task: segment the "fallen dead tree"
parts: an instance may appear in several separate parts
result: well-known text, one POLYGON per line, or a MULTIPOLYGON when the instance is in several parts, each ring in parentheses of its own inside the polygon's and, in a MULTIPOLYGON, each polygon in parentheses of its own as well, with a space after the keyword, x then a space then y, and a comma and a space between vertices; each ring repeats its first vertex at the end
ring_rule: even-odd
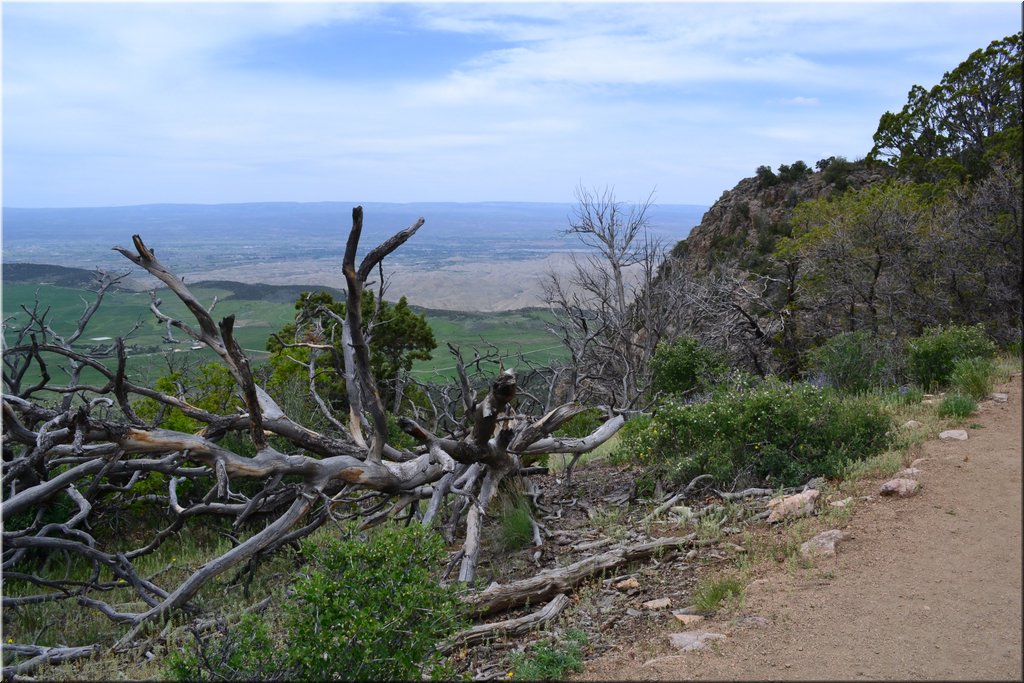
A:
MULTIPOLYGON (((256 380, 250 361, 236 340, 234 315, 215 321, 211 312, 137 234, 132 248, 116 250, 165 285, 185 306, 193 320, 178 319, 166 313, 154 294, 150 311, 169 331, 174 327, 215 353, 232 378, 244 409, 224 414, 207 410, 176 394, 135 383, 129 373, 124 338, 116 339, 113 368, 75 346, 109 288, 123 276, 100 274, 94 302, 88 305, 71 337, 58 336, 41 307, 23 307, 28 319, 4 349, 3 438, 3 571, 39 588, 37 594, 4 598, 4 607, 63 600, 97 611, 128 629, 118 646, 132 646, 142 627, 177 610, 195 611, 194 598, 211 580, 309 534, 331 520, 356 519, 365 527, 396 517, 432 525, 444 509, 449 529, 464 528, 458 579, 471 586, 476 576, 484 518, 503 478, 522 471, 522 457, 543 453, 584 453, 607 441, 625 421, 621 415, 611 417, 590 436, 577 439, 556 437, 554 431, 584 408, 575 404, 558 405, 540 416, 517 412, 518 377, 510 368, 494 379, 481 399, 473 401, 466 390, 460 428, 441 435, 406 417, 400 426, 421 445, 401 449, 389 444, 387 418, 370 365, 366 327, 360 304, 364 287, 385 258, 412 237, 424 223, 422 218, 371 250, 357 263, 363 213, 356 207, 342 262, 347 288, 347 307, 343 327, 348 419, 333 419, 331 431, 317 431, 294 420, 256 380), (233 547, 205 563, 181 581, 168 586, 138 570, 138 562, 198 519, 213 515, 232 520, 233 547), (98 540, 89 523, 101 509, 142 500, 164 501, 173 521, 136 547, 114 547, 98 540), (135 412, 138 399, 147 399, 205 425, 197 434, 165 429, 135 412), (76 558, 92 567, 88 580, 46 577, 32 559, 50 554, 76 558), (102 599, 114 587, 130 587, 140 609, 102 599), (138 493, 138 486, 152 474, 166 478, 166 493, 138 493), (252 454, 225 445, 226 434, 243 434, 252 454), (184 500, 180 491, 186 483, 207 490, 199 499, 184 500), (62 372, 69 378, 61 384, 53 379, 62 372), (58 510, 68 510, 62 519, 52 520, 58 510), (247 481, 263 485, 241 487, 247 481)), ((92 643, 52 652, 5 644, 5 653, 34 655, 31 662, 83 654, 92 643)), ((25 673, 25 661, 3 674, 25 673)), ((623 557, 639 559, 645 551, 630 550, 623 557)))
POLYGON ((528 604, 537 604, 550 599, 556 594, 570 592, 581 583, 604 572, 684 548, 712 545, 715 540, 697 540, 695 533, 682 537, 669 537, 630 546, 621 546, 583 559, 566 566, 541 572, 534 576, 508 584, 494 584, 485 589, 466 598, 473 612, 479 616, 485 616, 528 604))
POLYGON ((559 593, 541 609, 523 616, 491 623, 479 624, 458 634, 444 643, 440 644, 438 648, 441 652, 449 653, 461 647, 468 647, 479 644, 498 637, 511 637, 523 635, 550 622, 561 613, 570 601, 566 593, 559 593))

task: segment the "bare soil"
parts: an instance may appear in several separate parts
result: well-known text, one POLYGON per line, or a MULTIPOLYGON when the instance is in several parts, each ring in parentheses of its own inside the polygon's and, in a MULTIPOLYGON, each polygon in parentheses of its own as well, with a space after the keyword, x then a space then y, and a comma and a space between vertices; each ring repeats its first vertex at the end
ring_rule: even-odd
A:
MULTIPOLYGON (((680 653, 669 648, 667 634, 686 630, 669 612, 631 623, 601 655, 591 660, 573 680, 806 680, 899 679, 1022 680, 1021 540, 1022 461, 1021 380, 1019 375, 999 390, 1009 394, 1008 403, 982 402, 978 413, 965 421, 969 439, 963 442, 926 441, 918 450, 921 492, 907 499, 878 498, 858 503, 844 530, 853 536, 839 545, 835 558, 817 559, 811 567, 782 561, 750 583, 743 604, 689 628, 725 634, 709 651, 680 653)), ((864 493, 877 493, 879 481, 864 482, 864 493)))

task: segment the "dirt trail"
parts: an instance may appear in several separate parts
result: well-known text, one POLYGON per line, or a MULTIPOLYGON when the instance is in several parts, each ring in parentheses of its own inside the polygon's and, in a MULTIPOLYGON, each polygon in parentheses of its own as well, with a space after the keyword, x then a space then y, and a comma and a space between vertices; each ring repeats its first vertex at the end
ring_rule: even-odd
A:
POLYGON ((859 504, 848 526, 854 537, 838 546, 837 557, 816 561, 814 570, 789 572, 782 568, 751 584, 741 614, 767 618, 767 626, 736 626, 736 619, 714 619, 695 628, 728 635, 714 650, 680 654, 669 650, 665 634, 684 629, 676 623, 638 635, 633 643, 590 663, 578 680, 658 680, 903 679, 1022 680, 1022 520, 1022 463, 1021 380, 1019 375, 999 390, 1010 394, 1007 404, 986 401, 968 422, 982 427, 968 428, 968 441, 945 443, 933 439, 924 444, 919 479, 924 490, 910 499, 881 499, 859 504))

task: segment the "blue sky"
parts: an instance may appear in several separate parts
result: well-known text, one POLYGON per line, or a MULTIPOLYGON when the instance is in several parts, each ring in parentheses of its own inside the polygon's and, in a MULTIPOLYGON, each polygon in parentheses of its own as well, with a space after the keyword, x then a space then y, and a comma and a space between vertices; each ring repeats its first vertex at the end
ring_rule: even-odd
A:
POLYGON ((49 207, 268 201, 412 202, 417 201, 572 201, 575 186, 613 187, 620 200, 642 200, 654 189, 657 203, 710 204, 759 166, 866 154, 881 113, 901 108, 912 84, 931 86, 975 49, 1020 30, 1021 6, 1014 0, 996 3, 653 3, 441 3, 112 3, 108 4, 3 2, 3 205, 49 207))

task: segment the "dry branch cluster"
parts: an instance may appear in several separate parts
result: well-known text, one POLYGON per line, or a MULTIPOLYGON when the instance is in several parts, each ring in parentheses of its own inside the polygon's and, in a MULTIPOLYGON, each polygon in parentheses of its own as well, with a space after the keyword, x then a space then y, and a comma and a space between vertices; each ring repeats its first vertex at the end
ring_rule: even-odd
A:
MULTIPOLYGON (((71 337, 56 335, 43 310, 23 307, 30 320, 4 349, 3 440, 3 568, 5 575, 37 585, 38 594, 3 598, 4 608, 47 601, 72 601, 127 626, 119 645, 131 645, 141 626, 174 610, 191 610, 198 591, 216 577, 307 535, 332 519, 358 518, 365 527, 399 515, 429 526, 447 514, 447 533, 464 539, 451 567, 460 561, 458 579, 472 585, 480 552, 482 522, 503 478, 520 471, 524 456, 546 453, 582 453, 609 439, 625 420, 613 416, 588 438, 558 438, 552 433, 583 408, 573 403, 559 405, 539 416, 517 411, 518 379, 511 368, 492 380, 485 396, 475 401, 462 358, 457 356, 460 378, 459 396, 463 407, 458 426, 442 434, 407 417, 400 427, 421 445, 406 450, 388 444, 386 415, 371 368, 360 303, 368 279, 386 257, 413 236, 425 222, 421 219, 368 252, 357 265, 356 257, 362 226, 362 208, 356 207, 342 263, 347 286, 347 311, 343 324, 344 372, 350 409, 347 419, 332 416, 332 432, 314 430, 293 420, 255 380, 250 362, 235 339, 233 315, 216 322, 211 313, 136 234, 133 248, 116 250, 158 279, 183 302, 194 320, 178 320, 164 313, 154 295, 150 309, 169 332, 173 327, 216 352, 233 379, 245 410, 230 414, 211 413, 175 395, 134 383, 128 373, 124 338, 116 339, 114 367, 74 348, 109 288, 125 276, 99 275, 95 299, 88 303, 71 337), (233 547, 174 585, 161 585, 158 577, 140 575, 136 563, 196 519, 210 514, 232 519, 233 547), (113 547, 97 539, 89 524, 98 509, 144 499, 165 504, 173 521, 137 547, 113 547), (132 405, 143 397, 206 425, 197 434, 161 429, 141 418, 132 405), (32 568, 40 554, 75 556, 93 566, 88 580, 51 579, 32 568), (102 598, 113 586, 131 586, 145 608, 126 612, 102 598), (162 473, 168 482, 166 492, 139 494, 136 486, 150 473, 162 473), (247 455, 224 445, 224 435, 243 433, 255 454, 247 455), (198 502, 183 504, 178 490, 187 482, 208 489, 198 502), (252 494, 240 493, 242 479, 263 483, 252 494), (102 383, 83 384, 85 374, 102 377, 102 383), (67 511, 57 521, 53 511, 67 511)), ((9 652, 35 655, 31 661, 3 670, 6 677, 39 663, 88 654, 93 643, 64 648, 29 648, 4 645, 9 652)))

